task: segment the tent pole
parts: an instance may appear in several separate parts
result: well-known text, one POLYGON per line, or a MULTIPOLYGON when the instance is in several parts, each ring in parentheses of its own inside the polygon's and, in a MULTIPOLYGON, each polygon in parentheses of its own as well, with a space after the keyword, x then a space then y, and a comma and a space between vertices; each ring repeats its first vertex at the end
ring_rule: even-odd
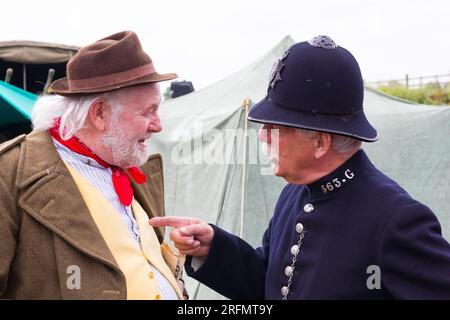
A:
POLYGON ((45 94, 49 94, 50 92, 50 86, 53 80, 54 74, 55 74, 55 70, 52 68, 51 67, 48 71, 47 79, 44 87, 43 92, 45 94))
POLYGON ((242 104, 242 108, 244 109, 244 118, 243 116, 244 125, 243 158, 242 166, 241 192, 240 216, 240 229, 239 236, 243 239, 244 218, 245 196, 245 190, 246 170, 247 148, 247 132, 248 128, 247 123, 247 115, 250 101, 247 97, 242 104))
POLYGON ((23 88, 26 92, 27 88, 27 79, 26 64, 23 64, 23 88))
POLYGON ((13 69, 12 68, 8 68, 6 72, 6 74, 4 82, 6 83, 10 83, 13 73, 13 69))

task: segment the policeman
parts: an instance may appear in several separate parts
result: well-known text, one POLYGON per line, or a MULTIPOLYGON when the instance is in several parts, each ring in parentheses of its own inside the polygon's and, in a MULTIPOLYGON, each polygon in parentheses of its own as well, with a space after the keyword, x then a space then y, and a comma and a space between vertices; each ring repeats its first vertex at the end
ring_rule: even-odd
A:
POLYGON ((264 234, 261 247, 255 249, 241 239, 215 226, 193 218, 174 217, 154 218, 149 222, 154 226, 172 226, 171 238, 182 252, 190 256, 185 265, 189 275, 231 299, 450 299, 450 244, 442 237, 440 223, 430 209, 414 199, 394 181, 379 171, 371 162, 361 147, 361 141, 374 142, 378 139, 377 131, 370 125, 363 111, 363 82, 358 63, 349 51, 337 45, 328 36, 318 36, 309 41, 293 44, 276 63, 272 71, 266 97, 250 110, 248 120, 264 124, 259 133, 259 140, 267 150, 275 173, 289 182, 280 195, 274 214, 264 234))

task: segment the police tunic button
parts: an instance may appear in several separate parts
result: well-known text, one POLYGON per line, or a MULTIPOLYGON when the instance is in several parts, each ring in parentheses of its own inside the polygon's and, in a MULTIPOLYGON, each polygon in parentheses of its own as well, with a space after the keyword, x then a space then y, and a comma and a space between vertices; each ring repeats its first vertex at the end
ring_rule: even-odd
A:
POLYGON ((287 296, 289 293, 289 288, 285 286, 281 288, 281 292, 283 296, 287 296))
POLYGON ((299 252, 299 248, 298 245, 293 245, 291 248, 291 253, 293 256, 297 256, 299 252))
POLYGON ((304 206, 304 211, 307 213, 309 213, 313 211, 314 210, 314 206, 311 204, 309 203, 304 206))
POLYGON ((304 228, 302 224, 300 223, 299 222, 296 226, 296 232, 299 234, 303 233, 304 228))
POLYGON ((289 277, 293 274, 293 269, 294 271, 293 267, 289 266, 288 265, 285 269, 285 274, 288 278, 289 277))

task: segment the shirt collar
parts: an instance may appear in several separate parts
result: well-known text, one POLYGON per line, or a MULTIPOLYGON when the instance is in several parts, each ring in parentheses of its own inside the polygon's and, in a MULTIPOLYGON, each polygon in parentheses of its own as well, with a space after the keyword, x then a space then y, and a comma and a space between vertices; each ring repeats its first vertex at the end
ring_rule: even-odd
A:
POLYGON ((83 163, 84 164, 93 167, 104 170, 109 171, 109 170, 98 163, 98 162, 91 158, 77 153, 71 150, 59 142, 55 139, 53 139, 53 141, 57 149, 62 149, 68 154, 69 154, 74 161, 83 163))
POLYGON ((335 194, 341 190, 354 183, 370 162, 370 161, 365 153, 362 149, 355 153, 352 157, 331 173, 310 184, 307 185, 306 188, 312 199, 326 198, 335 194))

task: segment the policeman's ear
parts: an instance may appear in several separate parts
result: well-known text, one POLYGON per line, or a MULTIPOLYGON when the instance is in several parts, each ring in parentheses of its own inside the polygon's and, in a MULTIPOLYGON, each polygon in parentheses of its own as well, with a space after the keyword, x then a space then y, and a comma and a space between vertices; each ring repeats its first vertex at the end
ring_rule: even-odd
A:
POLYGON ((87 116, 93 128, 101 132, 105 131, 109 122, 111 115, 111 109, 109 105, 102 99, 98 99, 93 102, 89 108, 88 114, 87 116))
POLYGON ((314 145, 315 148, 314 155, 315 158, 318 159, 322 158, 331 148, 331 143, 332 141, 331 134, 323 132, 318 132, 315 138, 314 145))

